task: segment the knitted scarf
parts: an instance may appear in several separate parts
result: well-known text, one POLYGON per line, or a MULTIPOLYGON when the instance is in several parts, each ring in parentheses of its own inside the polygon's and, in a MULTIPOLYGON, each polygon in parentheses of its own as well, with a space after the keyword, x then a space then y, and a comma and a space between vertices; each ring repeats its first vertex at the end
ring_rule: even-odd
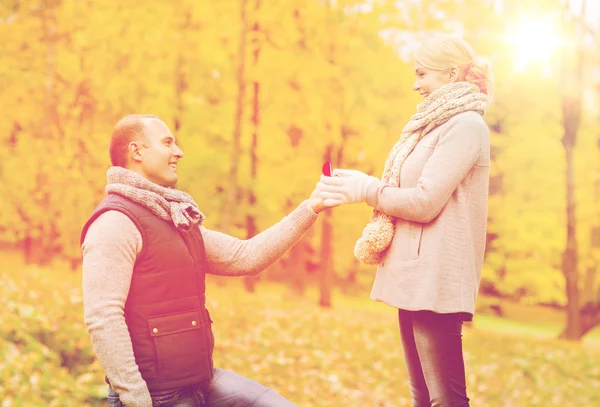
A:
MULTIPOLYGON (((413 115, 408 123, 403 129, 399 140, 393 147, 387 158, 382 177, 382 182, 393 187, 398 187, 400 182, 400 173, 403 164, 421 138, 438 126, 446 122, 454 116, 462 112, 473 111, 484 116, 487 104, 487 96, 474 84, 467 82, 454 82, 443 86, 434 91, 421 103, 417 107, 417 113, 413 115)), ((358 260, 366 264, 379 264, 384 256, 394 236, 394 218, 378 210, 374 210, 371 220, 364 229, 362 236, 356 243, 354 253, 358 260)))
POLYGON ((177 229, 186 232, 196 225, 201 225, 204 220, 204 216, 191 196, 180 190, 163 187, 150 181, 138 174, 119 166, 115 166, 108 169, 107 174, 107 185, 105 189, 106 192, 121 195, 143 206, 160 218, 168 222, 172 222, 177 229))

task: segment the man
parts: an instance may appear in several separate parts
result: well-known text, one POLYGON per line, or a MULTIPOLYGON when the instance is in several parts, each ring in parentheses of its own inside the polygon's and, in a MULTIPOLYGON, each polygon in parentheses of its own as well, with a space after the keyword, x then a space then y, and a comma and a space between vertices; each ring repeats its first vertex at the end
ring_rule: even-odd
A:
POLYGON ((235 276, 258 274, 278 259, 308 231, 324 207, 316 192, 280 222, 249 240, 240 240, 205 228, 202 224, 204 216, 189 195, 174 188, 177 181, 177 163, 184 156, 168 128, 156 115, 130 115, 118 122, 112 134, 110 145, 111 168, 107 171, 107 195, 84 226, 81 237, 83 261, 83 290, 85 319, 94 349, 105 371, 109 389, 109 406, 143 407, 160 406, 256 407, 293 406, 291 402, 263 386, 239 375, 213 367, 212 355, 214 344, 210 316, 205 306, 205 273, 235 276))

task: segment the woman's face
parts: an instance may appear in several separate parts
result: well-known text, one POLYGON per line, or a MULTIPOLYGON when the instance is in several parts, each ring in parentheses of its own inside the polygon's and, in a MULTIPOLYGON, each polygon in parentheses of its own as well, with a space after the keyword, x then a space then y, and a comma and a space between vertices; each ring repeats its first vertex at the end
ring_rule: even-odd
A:
POLYGON ((425 98, 440 87, 453 81, 452 78, 453 70, 446 70, 442 71, 438 70, 433 70, 426 68, 416 61, 415 60, 414 65, 416 80, 412 88, 425 98))

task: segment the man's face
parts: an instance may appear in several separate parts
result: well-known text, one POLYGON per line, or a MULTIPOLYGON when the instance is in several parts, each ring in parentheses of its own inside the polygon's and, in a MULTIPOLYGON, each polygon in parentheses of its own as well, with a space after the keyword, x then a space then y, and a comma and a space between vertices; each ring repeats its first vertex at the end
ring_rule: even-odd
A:
POLYGON ((448 71, 444 71, 432 70, 424 67, 415 60, 414 65, 416 80, 413 86, 413 89, 421 94, 425 98, 430 94, 442 86, 451 82, 450 76, 448 71))
POLYGON ((149 180, 164 187, 174 187, 178 180, 176 169, 178 160, 183 157, 183 152, 177 145, 173 136, 166 125, 161 121, 157 119, 150 119, 145 122, 144 134, 145 138, 139 151, 141 159, 140 162, 143 175, 149 180))

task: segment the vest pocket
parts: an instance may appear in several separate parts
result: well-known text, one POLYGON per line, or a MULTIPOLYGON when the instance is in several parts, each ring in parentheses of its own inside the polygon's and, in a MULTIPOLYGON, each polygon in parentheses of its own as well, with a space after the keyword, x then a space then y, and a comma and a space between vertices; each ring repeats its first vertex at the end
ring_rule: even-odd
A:
POLYGON ((211 327, 201 318, 198 309, 180 313, 148 318, 148 327, 156 348, 159 380, 168 381, 182 379, 204 373, 209 359, 208 353, 210 345, 205 331, 211 327))

